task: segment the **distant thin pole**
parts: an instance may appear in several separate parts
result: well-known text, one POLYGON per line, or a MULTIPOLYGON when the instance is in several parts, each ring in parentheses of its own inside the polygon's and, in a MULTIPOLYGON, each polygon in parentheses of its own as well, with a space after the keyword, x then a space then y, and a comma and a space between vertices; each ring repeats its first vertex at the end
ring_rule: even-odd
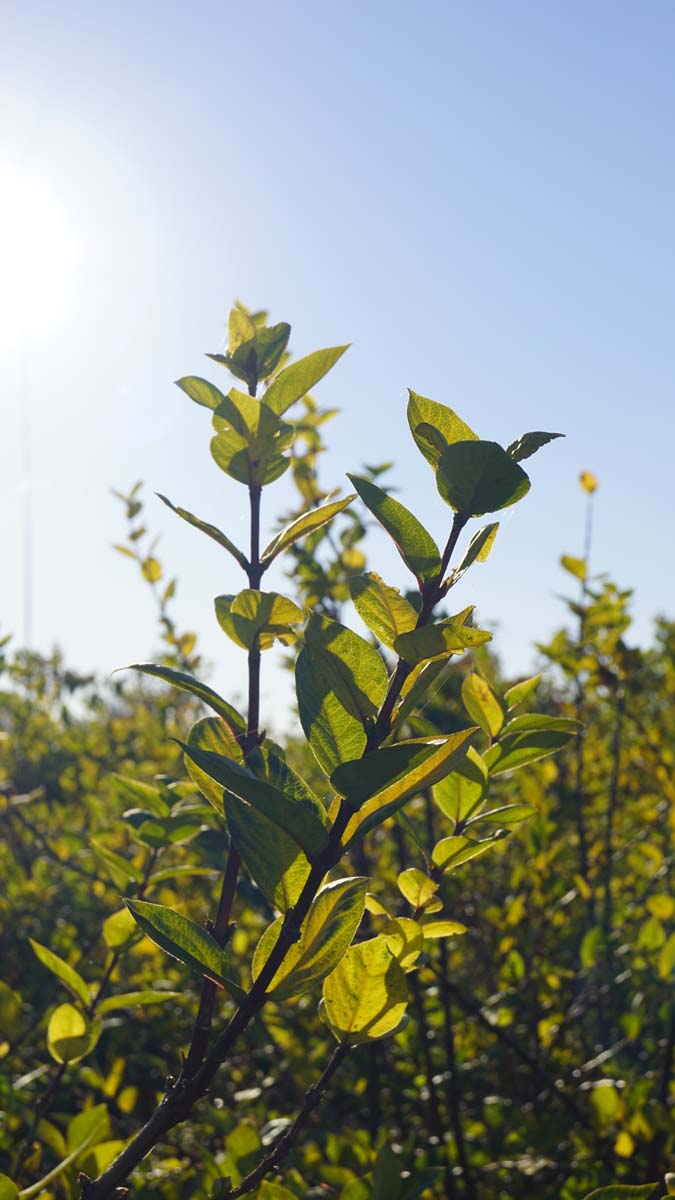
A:
POLYGON ((33 531, 32 492, 32 456, 30 412, 27 359, 24 354, 22 362, 20 396, 23 451, 24 495, 23 518, 23 576, 24 592, 23 639, 25 648, 30 649, 32 639, 33 531))

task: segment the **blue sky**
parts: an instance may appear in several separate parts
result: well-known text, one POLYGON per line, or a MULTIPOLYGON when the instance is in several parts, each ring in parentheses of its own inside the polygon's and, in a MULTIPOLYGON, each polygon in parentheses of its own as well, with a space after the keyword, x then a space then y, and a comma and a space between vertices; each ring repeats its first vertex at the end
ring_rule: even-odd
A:
MULTIPOLYGON (((675 10, 671 3, 430 3, 256 4, 47 4, 27 1, 3 12, 0 85, 1 168, 37 182, 51 197, 69 234, 68 303, 54 321, 36 314, 22 336, 0 351, 2 504, 0 623, 22 635, 21 516, 25 485, 21 446, 22 408, 29 406, 33 445, 34 593, 33 641, 41 649, 59 641, 73 665, 106 671, 150 654, 156 639, 151 602, 127 563, 109 549, 123 527, 109 490, 143 478, 147 485, 237 534, 243 527, 245 491, 220 474, 208 455, 208 418, 171 385, 178 375, 213 371, 202 353, 222 347, 226 312, 235 295, 292 323, 295 355, 346 340, 352 348, 316 395, 343 412, 331 429, 325 481, 335 484, 365 461, 394 459, 401 496, 442 538, 449 515, 406 431, 405 387, 452 405, 482 435, 505 443, 528 428, 563 430, 568 436, 531 460, 532 493, 507 516, 492 559, 466 576, 459 599, 499 626, 496 644, 511 671, 529 669, 533 640, 545 638, 562 618, 560 552, 580 552, 584 506, 576 475, 584 467, 599 475, 594 564, 635 589, 636 639, 646 640, 654 613, 673 610, 671 507, 674 384, 675 10)), ((180 579, 178 620, 199 631, 217 683, 231 687, 241 660, 214 623, 211 597, 240 586, 230 560, 156 504, 149 517, 162 536, 161 554, 180 579)), ((392 583, 405 584, 404 572, 382 538, 374 536, 371 561, 392 583)), ((265 494, 268 515, 287 506, 290 491, 283 480, 265 494)), ((266 676, 269 702, 283 711, 285 681, 273 671, 266 676)))

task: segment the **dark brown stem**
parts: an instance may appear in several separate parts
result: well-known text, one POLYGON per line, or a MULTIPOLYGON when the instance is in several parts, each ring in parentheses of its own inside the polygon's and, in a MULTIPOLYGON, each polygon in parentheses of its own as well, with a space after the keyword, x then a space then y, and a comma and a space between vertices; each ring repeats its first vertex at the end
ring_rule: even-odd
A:
MULTIPOLYGON (((240 1037, 267 1000, 267 989, 291 946, 299 940, 302 924, 327 872, 335 867, 343 855, 342 837, 352 815, 351 807, 343 801, 332 826, 326 848, 314 862, 295 907, 285 914, 277 941, 256 980, 220 1035, 211 1046, 198 1069, 188 1078, 183 1070, 178 1081, 168 1089, 158 1108, 114 1162, 94 1181, 82 1176, 81 1183, 83 1200, 107 1200, 168 1131, 187 1119, 195 1103, 205 1095, 213 1079, 240 1037)), ((383 707, 371 732, 367 750, 377 749, 391 732, 392 714, 409 669, 399 661, 391 679, 383 707)), ((440 597, 444 574, 466 519, 456 514, 438 575, 425 590, 416 628, 427 624, 435 604, 440 597)), ((251 489, 252 507, 255 500, 251 489)))
POLYGON ((289 1153, 296 1138, 312 1113, 320 1103, 331 1079, 348 1053, 349 1047, 344 1044, 336 1046, 332 1056, 317 1082, 308 1089, 301 1108, 295 1119, 272 1149, 229 1195, 234 1200, 252 1191, 263 1178, 277 1167, 289 1153))
MULTIPOLYGON (((218 988, 213 981, 204 978, 190 1046, 181 1073, 181 1079, 192 1079, 207 1054, 218 988)), ((241 861, 240 856, 235 846, 230 844, 216 917, 211 934, 222 948, 227 942, 241 861)), ((247 729, 242 745, 244 755, 249 754, 259 741, 261 653, 258 645, 254 644, 248 652, 248 698, 247 729)), ((262 572, 260 564, 260 525, 261 487, 250 483, 249 488, 250 518, 250 561, 247 572, 249 585, 253 590, 259 587, 262 572)))

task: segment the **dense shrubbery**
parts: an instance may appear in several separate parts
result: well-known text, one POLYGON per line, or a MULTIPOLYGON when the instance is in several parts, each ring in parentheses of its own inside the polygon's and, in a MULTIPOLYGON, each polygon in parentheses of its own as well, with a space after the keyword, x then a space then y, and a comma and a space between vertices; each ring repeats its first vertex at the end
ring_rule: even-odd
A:
MULTIPOLYGON (((150 1121, 152 1150, 126 1181, 137 1196, 215 1197, 254 1191, 267 1200, 328 1195, 342 1200, 576 1200, 609 1183, 642 1184, 662 1177, 673 1162, 675 903, 670 882, 673 834, 675 627, 662 620, 648 652, 627 648, 629 595, 607 581, 586 578, 586 560, 563 559, 578 586, 571 624, 540 651, 549 668, 542 681, 505 681, 469 611, 428 624, 433 608, 447 602, 441 584, 487 556, 497 528, 488 524, 449 576, 427 534, 384 491, 379 466, 353 482, 367 509, 389 529, 420 586, 404 597, 366 570, 363 511, 324 494, 316 471, 326 417, 306 393, 340 354, 306 358, 284 375, 287 328, 235 309, 227 361, 245 386, 227 397, 194 376, 183 389, 216 413, 213 455, 223 469, 249 489, 253 531, 250 554, 184 510, 175 510, 214 539, 244 567, 249 585, 238 597, 219 597, 216 615, 249 659, 249 719, 191 679, 200 666, 194 633, 180 633, 172 617, 173 589, 142 526, 140 488, 123 497, 131 533, 121 549, 135 559, 156 597, 164 648, 156 674, 181 688, 157 685, 147 673, 102 687, 65 670, 59 657, 11 652, 7 643, 0 697, 0 787, 5 840, 1 853, 2 983, 0 985, 2 1196, 79 1196, 81 1173, 94 1180, 150 1121), (290 465, 299 495, 299 510, 267 549, 291 556, 295 601, 315 611, 300 641, 299 708, 306 739, 290 738, 282 751, 259 732, 257 678, 261 649, 279 637, 295 658, 302 618, 294 602, 259 590, 265 561, 258 536, 260 486, 290 465), (349 833, 372 810, 370 826, 309 919, 321 931, 303 944, 305 975, 274 975, 278 997, 257 1006, 244 1037, 232 1042, 225 1070, 211 1072, 208 1051, 251 986, 311 873, 307 859, 321 862, 319 884, 334 859, 321 859, 325 818, 318 819, 309 788, 329 800, 349 833), (294 810, 271 814, 252 779, 281 785, 294 810), (374 646, 328 621, 351 623, 351 599, 385 658, 374 646), (394 729, 404 760, 393 769, 380 748, 394 729), (302 402, 302 416, 286 427, 284 401, 302 402), (277 410, 253 399, 261 379, 277 410), (314 1111, 324 1085, 330 1086, 323 1110, 314 1111), (325 1019, 316 1013, 323 979, 325 1019)), ((518 464, 535 441, 514 443, 508 453, 481 442, 450 410, 413 396, 409 412, 413 433, 455 514, 451 550, 469 514, 499 508, 525 494, 526 478, 518 464)), ((84 1194, 113 1194, 84 1180, 84 1194)))

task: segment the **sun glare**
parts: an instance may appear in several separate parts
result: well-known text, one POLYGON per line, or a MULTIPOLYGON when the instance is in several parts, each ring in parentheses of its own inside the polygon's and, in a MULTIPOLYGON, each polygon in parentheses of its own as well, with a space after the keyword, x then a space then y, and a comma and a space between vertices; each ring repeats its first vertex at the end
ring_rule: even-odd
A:
POLYGON ((61 211, 47 190, 37 179, 8 172, 0 172, 0 349, 13 349, 25 337, 38 335, 58 323, 66 312, 72 283, 73 241, 61 211))

